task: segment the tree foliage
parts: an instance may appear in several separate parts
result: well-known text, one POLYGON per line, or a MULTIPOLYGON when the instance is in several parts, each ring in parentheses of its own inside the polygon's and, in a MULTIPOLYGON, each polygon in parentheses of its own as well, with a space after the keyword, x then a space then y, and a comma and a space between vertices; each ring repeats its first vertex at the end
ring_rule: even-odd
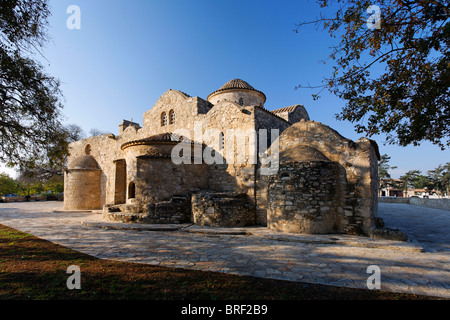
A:
POLYGON ((58 194, 64 191, 64 178, 60 175, 54 175, 49 177, 44 175, 31 175, 27 172, 21 172, 16 180, 5 173, 0 173, 0 197, 9 194, 13 194, 25 196, 38 195, 44 193, 58 194))
POLYGON ((436 168, 433 170, 427 171, 427 174, 429 178, 430 183, 437 191, 441 195, 445 193, 450 195, 450 162, 449 162, 444 165, 440 165, 436 168))
POLYGON ((390 179, 391 177, 389 170, 398 168, 396 167, 398 166, 390 166, 389 163, 391 157, 386 154, 382 154, 384 155, 381 155, 378 165, 378 174, 380 179, 390 179))
POLYGON ((31 58, 33 54, 39 53, 46 40, 47 19, 50 14, 49 7, 46 0, 0 0, 0 147, 0 160, 10 166, 34 167, 44 163, 50 166, 60 165, 67 153, 67 133, 61 125, 62 96, 59 81, 45 73, 41 64, 31 58))
POLYGON ((387 187, 406 190, 411 189, 426 189, 429 191, 435 190, 438 195, 450 195, 450 162, 448 162, 444 165, 440 165, 432 170, 428 170, 425 175, 419 170, 411 170, 402 175, 399 180, 393 179, 391 177, 390 170, 398 168, 389 164, 391 157, 386 154, 382 154, 378 163, 378 175, 380 180, 379 187, 380 190, 387 187))
POLYGON ((18 191, 17 182, 7 174, 5 173, 0 173, 0 195, 12 194, 17 192, 18 191))
POLYGON ((391 157, 386 154, 382 154, 378 163, 378 167, 379 187, 381 189, 393 184, 393 181, 389 172, 389 170, 398 168, 395 166, 390 166, 389 164, 391 157))
POLYGON ((406 190, 411 188, 415 188, 415 183, 418 178, 420 175, 421 171, 419 170, 411 170, 407 172, 402 176, 400 178, 403 182, 403 189, 406 190))
POLYGON ((407 172, 399 179, 403 181, 402 189, 406 190, 409 189, 426 189, 430 191, 434 190, 439 196, 446 195, 450 195, 450 161, 444 165, 440 165, 432 170, 428 170, 424 176, 420 170, 411 170, 407 172))
POLYGON ((103 135, 108 133, 106 132, 96 128, 92 128, 89 132, 89 135, 92 136, 98 136, 103 135))
POLYGON ((446 0, 380 0, 375 3, 380 7, 381 25, 379 29, 368 29, 368 17, 373 13, 366 10, 374 3, 368 0, 338 0, 334 1, 318 0, 322 7, 337 7, 335 16, 330 18, 322 16, 315 21, 299 23, 297 31, 306 24, 314 23, 322 27, 334 37, 339 37, 340 41, 333 49, 329 57, 334 63, 332 75, 324 79, 324 84, 318 87, 325 88, 345 101, 346 105, 336 117, 341 120, 347 120, 355 124, 356 131, 370 136, 385 133, 388 143, 404 146, 412 144, 417 145, 424 141, 429 141, 445 150, 450 144, 450 3, 446 0))

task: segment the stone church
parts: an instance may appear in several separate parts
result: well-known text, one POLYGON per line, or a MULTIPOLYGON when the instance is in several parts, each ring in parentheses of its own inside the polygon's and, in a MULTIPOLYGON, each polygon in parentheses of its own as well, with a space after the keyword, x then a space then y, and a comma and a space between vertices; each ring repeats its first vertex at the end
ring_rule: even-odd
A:
POLYGON ((91 137, 71 144, 68 165, 65 171, 65 210, 102 210, 105 219, 126 222, 163 224, 192 223, 202 226, 232 227, 258 225, 285 232, 318 234, 337 233, 368 235, 375 226, 377 211, 378 168, 379 152, 375 142, 366 138, 361 138, 355 142, 345 138, 328 126, 310 120, 307 112, 302 105, 289 106, 270 111, 264 107, 266 95, 242 80, 235 78, 207 96, 206 100, 175 90, 169 90, 160 97, 152 108, 144 113, 142 126, 132 121, 124 120, 119 126, 119 133, 91 137))

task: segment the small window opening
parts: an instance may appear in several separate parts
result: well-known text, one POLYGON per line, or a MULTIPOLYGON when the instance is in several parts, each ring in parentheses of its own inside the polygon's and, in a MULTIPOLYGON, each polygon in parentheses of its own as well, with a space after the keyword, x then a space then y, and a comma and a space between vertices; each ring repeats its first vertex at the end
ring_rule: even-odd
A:
POLYGON ((219 150, 223 150, 224 148, 224 133, 222 132, 220 132, 219 139, 219 150))
POLYGON ((174 124, 175 122, 175 114, 174 110, 171 110, 169 113, 169 124, 174 124))
POLYGON ((85 153, 86 155, 90 155, 91 153, 91 145, 89 144, 87 144, 85 148, 85 153))
POLYGON ((161 126, 166 126, 167 124, 167 115, 164 111, 161 116, 161 126))
POLYGON ((135 198, 135 184, 134 182, 130 182, 128 188, 128 198, 131 199, 135 198))

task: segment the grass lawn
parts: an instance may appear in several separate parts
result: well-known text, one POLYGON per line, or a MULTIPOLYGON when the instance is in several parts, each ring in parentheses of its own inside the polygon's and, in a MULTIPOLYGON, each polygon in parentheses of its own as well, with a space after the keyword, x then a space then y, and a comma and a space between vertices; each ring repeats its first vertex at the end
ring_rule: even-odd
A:
POLYGON ((339 299, 356 300, 360 299, 369 300, 425 300, 431 298, 420 296, 371 290, 355 289, 257 278, 219 273, 207 272, 98 259, 5 226, 0 225, 0 299, 5 300, 121 300, 125 299, 172 300, 287 300, 296 299, 320 300, 339 299), (69 276, 66 272, 69 265, 78 265, 81 270, 81 289, 68 290, 66 283, 69 276))

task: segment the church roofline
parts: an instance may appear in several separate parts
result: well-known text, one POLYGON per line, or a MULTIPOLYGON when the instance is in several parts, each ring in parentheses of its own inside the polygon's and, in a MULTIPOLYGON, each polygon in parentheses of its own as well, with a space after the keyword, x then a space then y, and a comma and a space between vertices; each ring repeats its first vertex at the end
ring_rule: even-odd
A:
POLYGON ((207 96, 207 101, 212 96, 218 93, 229 91, 250 91, 255 92, 261 94, 264 98, 265 102, 266 98, 265 94, 261 91, 254 88, 246 82, 240 79, 233 79, 224 84, 221 88, 211 93, 207 96))
POLYGON ((291 125, 292 125, 292 123, 275 113, 274 112, 267 109, 263 107, 256 105, 254 106, 259 109, 264 111, 272 116, 273 116, 282 120, 291 125))
POLYGON ((185 141, 185 139, 183 136, 175 135, 170 132, 166 132, 168 133, 164 133, 151 136, 147 138, 130 141, 125 143, 121 145, 121 149, 123 150, 131 146, 141 145, 154 144, 176 144, 180 142, 185 141))
POLYGON ((303 105, 297 104, 296 105, 288 106, 277 109, 276 109, 269 112, 275 113, 292 112, 298 107, 304 107, 303 105))

